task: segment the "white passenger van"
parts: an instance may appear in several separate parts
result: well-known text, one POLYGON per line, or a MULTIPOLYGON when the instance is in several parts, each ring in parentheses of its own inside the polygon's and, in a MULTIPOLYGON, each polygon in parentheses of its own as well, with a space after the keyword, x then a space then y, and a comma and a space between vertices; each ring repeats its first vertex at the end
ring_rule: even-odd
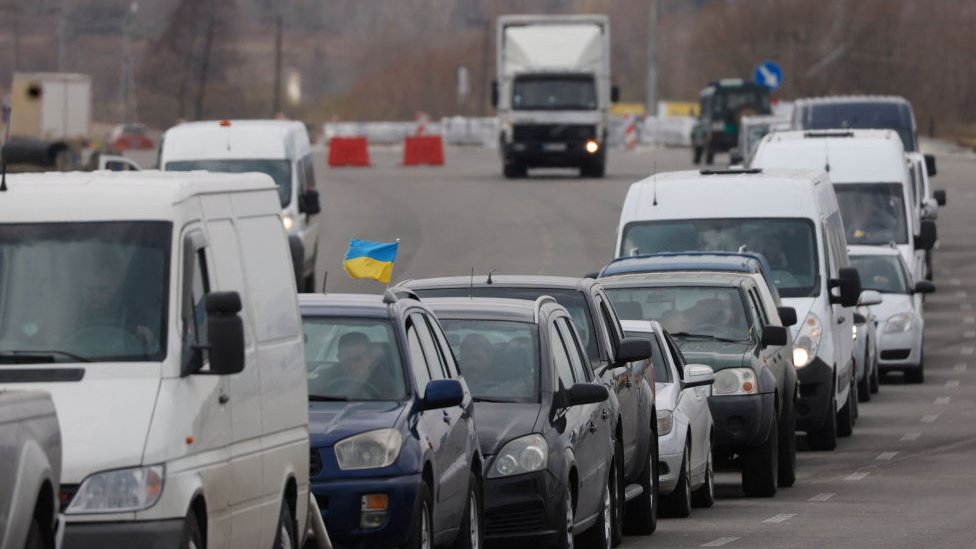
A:
POLYGON ((834 449, 837 437, 852 434, 856 398, 852 309, 860 296, 860 282, 856 270, 848 267, 847 245, 837 200, 827 175, 823 171, 799 170, 706 170, 657 174, 631 185, 622 209, 615 252, 617 257, 666 252, 703 251, 750 251, 764 254, 768 261, 784 306, 794 307, 801 322, 791 328, 794 340, 793 360, 800 386, 796 411, 797 429, 806 432, 811 448, 834 449))
POLYGON ((321 210, 307 130, 301 122, 281 120, 221 120, 184 123, 171 128, 165 132, 160 149, 159 168, 165 171, 206 170, 216 172, 259 172, 269 174, 277 185, 281 211, 281 219, 287 232, 299 289, 306 291, 315 291, 315 265, 317 257, 318 224, 315 217, 321 210))
POLYGON ((897 245, 915 280, 923 280, 926 274, 925 252, 931 249, 935 241, 935 224, 930 221, 923 222, 915 201, 902 141, 894 130, 818 130, 806 131, 777 132, 766 136, 760 143, 752 163, 754 168, 786 168, 827 170, 834 187, 842 214, 848 243, 858 245, 897 245))
POLYGON ((0 194, 0 389, 39 389, 51 393, 60 419, 63 445, 61 500, 66 518, 65 547, 198 547, 218 548, 298 546, 307 524, 309 459, 307 395, 302 328, 286 238, 274 183, 264 174, 163 173, 154 171, 14 175, 7 178, 8 189, 0 194))

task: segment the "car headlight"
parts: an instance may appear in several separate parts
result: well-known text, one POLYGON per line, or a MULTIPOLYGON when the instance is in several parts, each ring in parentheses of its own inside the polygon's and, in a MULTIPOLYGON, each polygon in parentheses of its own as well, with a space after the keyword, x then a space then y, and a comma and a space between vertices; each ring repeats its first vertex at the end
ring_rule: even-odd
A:
POLYGON ((67 514, 84 514, 129 512, 140 511, 153 506, 158 500, 162 491, 165 473, 164 465, 151 466, 107 471, 94 474, 84 480, 65 512, 67 514))
POLYGON ((669 434, 673 427, 673 410, 657 410, 657 420, 658 436, 663 436, 669 434))
POLYGON ((891 316, 885 323, 885 333, 898 333, 907 332, 912 329, 914 322, 914 315, 908 311, 891 316))
POLYGON ((293 229, 295 225, 295 220, 293 216, 289 214, 284 214, 282 217, 282 222, 284 227, 286 231, 290 233, 293 229))
POLYGON ((794 367, 801 368, 810 364, 815 356, 821 342, 822 334, 822 326, 819 318, 811 311, 802 323, 794 341, 793 358, 794 367))
POLYGON ((758 394, 758 385, 755 373, 751 368, 725 368, 715 372, 712 396, 758 394))
POLYGON ((515 439, 507 443, 498 454, 488 474, 488 478, 495 478, 511 476, 543 470, 548 466, 548 444, 542 436, 537 434, 532 434, 515 439))
POLYGON ((371 431, 352 436, 337 442, 334 447, 338 465, 341 470, 354 470, 386 467, 392 465, 399 455, 403 440, 401 435, 397 429, 388 428, 371 431))

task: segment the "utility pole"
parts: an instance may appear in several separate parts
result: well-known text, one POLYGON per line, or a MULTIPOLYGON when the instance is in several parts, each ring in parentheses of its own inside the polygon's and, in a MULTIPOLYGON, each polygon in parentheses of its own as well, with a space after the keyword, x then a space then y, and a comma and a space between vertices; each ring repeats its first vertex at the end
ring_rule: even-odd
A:
POLYGON ((278 113, 282 111, 281 101, 282 81, 282 54, 283 32, 283 18, 280 7, 275 17, 276 32, 275 30, 274 60, 274 85, 273 96, 272 117, 277 116, 278 113))
POLYGON ((65 31, 67 14, 66 13, 66 6, 67 0, 60 0, 59 10, 58 10, 57 51, 57 66, 58 72, 65 72, 65 31))
POLYGON ((649 58, 646 99, 646 108, 647 116, 657 116, 657 111, 658 97, 657 93, 658 89, 657 83, 658 55, 657 47, 659 0, 651 0, 649 11, 648 33, 649 35, 649 58))
MULTIPOLYGON (((124 15, 122 29, 123 33, 122 54, 121 89, 122 122, 130 122, 131 114, 130 110, 133 79, 131 63, 131 50, 130 39, 132 20, 138 10, 138 3, 133 1, 124 15)), ((59 64, 64 61, 59 59, 59 64)))
POLYGON ((203 115, 203 111, 206 83, 209 71, 211 53, 216 23, 216 13, 215 0, 210 0, 209 5, 209 18, 206 31, 203 51, 203 55, 200 69, 198 86, 195 109, 195 119, 200 120, 203 115))

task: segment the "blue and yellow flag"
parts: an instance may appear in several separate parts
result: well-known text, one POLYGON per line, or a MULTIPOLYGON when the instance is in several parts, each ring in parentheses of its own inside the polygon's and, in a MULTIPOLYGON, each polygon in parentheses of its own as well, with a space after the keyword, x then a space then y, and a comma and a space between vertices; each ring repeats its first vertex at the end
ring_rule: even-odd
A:
POLYGON ((390 283, 392 269, 398 250, 398 242, 386 243, 352 239, 344 259, 343 266, 345 272, 354 278, 370 278, 388 284, 390 283))

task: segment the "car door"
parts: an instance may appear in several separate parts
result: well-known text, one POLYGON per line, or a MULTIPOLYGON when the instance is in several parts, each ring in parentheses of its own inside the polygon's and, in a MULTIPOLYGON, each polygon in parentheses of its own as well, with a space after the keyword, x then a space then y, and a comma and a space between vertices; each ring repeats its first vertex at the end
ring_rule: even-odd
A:
MULTIPOLYGON (((705 386, 680 390, 675 408, 680 408, 690 422, 692 442, 691 469, 698 469, 707 459, 706 445, 702 443, 708 436, 710 412, 707 406, 707 399, 710 394, 710 388, 705 386)), ((679 383, 684 380, 686 363, 682 353, 669 334, 665 332, 663 336, 670 360, 673 365, 672 375, 674 375, 675 383, 679 383)))
MULTIPOLYGON (((640 389, 644 365, 643 360, 632 363, 613 363, 604 373, 601 380, 616 394, 622 419, 621 423, 623 455, 623 463, 632 465, 640 446, 640 433, 644 431, 644 422, 639 422, 640 389)), ((609 299, 600 292, 596 292, 594 299, 600 319, 605 327, 611 351, 615 353, 624 336, 618 318, 611 305, 609 299)), ((638 463, 644 463, 643 459, 638 463)))
MULTIPOLYGON (((763 362, 773 374, 781 394, 785 394, 786 384, 786 346, 771 346, 764 348, 760 345, 759 352, 763 362)), ((760 338, 766 327, 776 325, 764 306, 755 288, 747 284, 744 288, 749 306, 750 314, 755 320, 756 334, 760 338)))
MULTIPOLYGON (((837 407, 843 406, 844 400, 841 396, 847 388, 853 375, 853 334, 852 330, 853 318, 852 308, 843 307, 840 303, 828 303, 827 307, 832 310, 831 318, 824 319, 824 323, 828 325, 833 343, 834 354, 833 358, 836 366, 837 382, 835 393, 838 397, 837 407)), ((839 210, 824 221, 825 257, 827 261, 827 267, 826 271, 830 279, 837 279, 839 275, 839 269, 847 266, 847 255, 846 240, 841 229, 842 225, 839 210)), ((829 290, 833 294, 838 290, 829 290)))

